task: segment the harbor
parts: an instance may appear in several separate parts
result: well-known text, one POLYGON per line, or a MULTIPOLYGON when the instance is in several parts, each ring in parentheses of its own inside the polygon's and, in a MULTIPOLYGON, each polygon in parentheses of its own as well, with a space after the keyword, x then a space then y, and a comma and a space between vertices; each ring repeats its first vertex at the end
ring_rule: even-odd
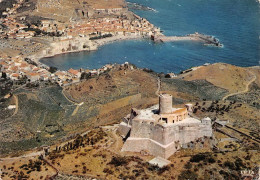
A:
MULTIPOLYGON (((100 46, 97 51, 88 52, 88 51, 70 54, 65 54, 46 59, 43 62, 50 66, 54 66, 63 70, 84 68, 91 69, 101 68, 103 65, 111 63, 118 63, 122 64, 126 61, 130 62, 140 67, 152 69, 157 72, 171 72, 178 73, 183 70, 194 66, 198 66, 208 62, 212 64, 218 62, 222 62, 242 66, 254 66, 259 64, 259 32, 252 26, 259 23, 259 16, 253 16, 254 12, 258 12, 258 7, 255 7, 255 2, 250 2, 250 11, 244 7, 249 4, 239 0, 239 11, 234 12, 234 16, 229 16, 229 12, 221 10, 221 5, 217 6, 214 3, 223 3, 231 9, 234 5, 234 1, 203 1, 209 8, 204 8, 198 5, 194 9, 194 4, 189 1, 184 0, 177 3, 183 6, 179 6, 172 1, 166 1, 162 2, 153 0, 151 1, 132 1, 155 9, 158 13, 152 11, 132 10, 135 14, 142 18, 143 17, 149 20, 149 22, 160 28, 165 36, 184 36, 198 32, 202 34, 215 36, 224 47, 222 48, 214 46, 216 45, 205 46, 205 41, 193 41, 189 40, 185 41, 178 41, 166 43, 153 43, 150 39, 152 33, 148 36, 149 40, 136 39, 117 41, 100 46), (193 9, 204 14, 201 15, 209 18, 198 19, 194 17, 192 11, 188 11, 187 18, 184 22, 182 18, 168 18, 171 17, 181 17, 184 8, 193 9), (219 10, 214 14, 210 13, 210 7, 215 7, 219 10), (230 31, 230 24, 225 25, 223 22, 230 22, 236 22, 232 24, 232 31, 230 31), (245 26, 241 18, 245 18, 249 26, 245 26), (247 16, 242 15, 237 12, 244 11, 247 16), (164 64, 157 60, 164 58, 164 64), (239 53, 245 51, 246 49, 247 53, 239 53)), ((107 38, 98 40, 101 41, 109 40, 107 38)))
POLYGON ((152 35, 151 38, 153 41, 158 42, 166 42, 183 41, 197 41, 202 42, 205 44, 203 45, 219 47, 223 47, 223 44, 220 43, 218 39, 213 36, 202 34, 195 32, 194 34, 190 34, 183 36, 167 36, 163 35, 157 36, 152 35))

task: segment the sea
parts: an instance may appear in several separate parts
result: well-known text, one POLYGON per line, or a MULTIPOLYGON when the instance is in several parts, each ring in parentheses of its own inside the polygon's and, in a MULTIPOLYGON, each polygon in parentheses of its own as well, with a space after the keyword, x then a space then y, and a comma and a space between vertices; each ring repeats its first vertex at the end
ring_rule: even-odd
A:
POLYGON ((178 73, 183 70, 208 63, 222 62, 244 67, 260 65, 260 3, 256 0, 128 0, 129 2, 141 4, 149 7, 155 10, 150 11, 132 10, 138 15, 147 19, 156 26, 161 28, 164 34, 169 36, 178 35, 184 35, 196 32, 215 36, 224 46, 223 48, 206 46, 198 42, 185 41, 162 43, 155 43, 148 39, 140 40, 130 40, 114 42, 100 47, 97 51, 72 53, 60 55, 49 58, 44 58, 40 61, 49 66, 54 66, 61 70, 67 70, 71 68, 77 69, 81 68, 90 69, 99 68, 108 63, 122 63, 127 62, 132 63, 141 68, 149 68, 157 72, 162 72, 166 73, 171 72, 178 73))

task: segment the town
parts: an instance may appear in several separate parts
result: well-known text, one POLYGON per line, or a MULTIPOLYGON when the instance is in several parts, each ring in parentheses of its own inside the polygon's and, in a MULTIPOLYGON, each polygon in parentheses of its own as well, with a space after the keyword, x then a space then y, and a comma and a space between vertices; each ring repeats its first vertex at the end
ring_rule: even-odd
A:
MULTIPOLYGON (((115 66, 109 64, 102 67, 102 68, 90 70, 84 70, 82 69, 78 70, 72 69, 72 68, 67 71, 64 71, 56 70, 56 68, 50 67, 51 68, 43 67, 39 67, 32 61, 28 59, 25 60, 19 57, 15 57, 17 58, 5 58, 7 59, 1 61, 0 64, 1 70, 0 77, 10 78, 13 81, 26 80, 26 82, 30 82, 31 83, 39 81, 50 81, 58 83, 60 86, 64 86, 69 85, 69 84, 78 82, 83 78, 85 78, 81 75, 84 74, 86 78, 87 77, 91 77, 96 76, 105 72, 113 68, 115 66)), ((126 64, 128 64, 127 61, 126 64)))
MULTIPOLYGON (((5 75, 12 80, 26 79, 31 82, 42 80, 44 81, 49 80, 57 82, 60 86, 80 81, 81 75, 84 72, 90 73, 90 76, 106 71, 109 65, 103 67, 99 69, 89 70, 77 70, 71 69, 67 71, 62 71, 58 70, 54 67, 49 67, 39 62, 40 57, 46 57, 63 53, 84 50, 91 50, 90 46, 97 46, 101 45, 106 41, 112 41, 120 39, 137 38, 149 37, 153 34, 160 33, 160 29, 156 27, 147 20, 127 11, 127 8, 116 5, 111 8, 107 8, 93 4, 93 8, 88 7, 87 12, 81 11, 81 20, 71 20, 67 22, 62 22, 56 19, 42 18, 36 22, 30 23, 26 20, 29 16, 17 16, 19 8, 21 8, 26 1, 20 0, 17 4, 13 4, 11 8, 7 8, 2 14, 0 21, 0 38, 1 44, 0 55, 1 73, 5 75), (54 48, 49 48, 49 45, 56 42, 66 43, 68 47, 64 47, 56 52, 50 52, 54 48), (84 42, 85 44, 80 47, 75 48, 72 42, 84 42), (47 45, 43 42, 48 39, 47 45), (100 44, 99 40, 103 41, 100 44), (16 54, 16 51, 21 52, 16 54), (121 15, 116 17, 114 15, 121 15)), ((52 7, 51 1, 46 4, 40 4, 37 10, 41 8, 52 7)))

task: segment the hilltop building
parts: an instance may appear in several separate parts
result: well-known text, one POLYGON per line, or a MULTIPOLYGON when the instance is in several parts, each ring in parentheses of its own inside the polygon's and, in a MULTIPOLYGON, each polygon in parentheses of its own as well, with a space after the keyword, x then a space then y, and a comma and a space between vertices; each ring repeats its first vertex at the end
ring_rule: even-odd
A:
POLYGON ((194 118, 189 115, 192 110, 192 104, 187 104, 185 108, 172 108, 172 96, 168 94, 161 94, 159 97, 159 104, 143 110, 132 109, 131 114, 127 115, 120 124, 118 131, 126 140, 123 146, 122 151, 140 152, 143 151, 147 152, 152 155, 161 157, 167 159, 179 149, 183 146, 202 137, 211 137, 212 133, 211 118, 205 118, 201 120, 194 118))

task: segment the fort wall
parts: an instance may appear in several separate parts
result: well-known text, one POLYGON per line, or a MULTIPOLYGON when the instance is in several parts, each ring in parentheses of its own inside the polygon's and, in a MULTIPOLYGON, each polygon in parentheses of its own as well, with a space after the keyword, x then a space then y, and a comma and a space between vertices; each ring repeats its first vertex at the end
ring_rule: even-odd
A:
POLYGON ((153 140, 146 138, 130 138, 132 137, 128 138, 123 147, 122 150, 123 151, 137 152, 146 151, 150 154, 153 154, 151 155, 162 157, 167 159, 168 158, 177 151, 180 147, 181 146, 176 146, 175 142, 173 142, 170 144, 166 146, 163 145, 153 140))
MULTIPOLYGON (((144 150, 155 156, 159 156, 164 158, 168 158, 178 150, 183 145, 205 136, 210 137, 212 136, 212 132, 211 123, 210 119, 207 120, 201 121, 196 120, 195 122, 189 123, 178 123, 165 126, 159 124, 155 124, 151 122, 143 121, 135 121, 137 120, 132 121, 131 132, 130 137, 126 141, 121 151, 139 152, 144 150)), ((126 127, 128 133, 130 130, 130 126, 126 127)))
POLYGON ((132 121, 131 135, 130 135, 131 137, 142 138, 147 138, 152 139, 162 144, 164 144, 163 141, 164 139, 163 126, 156 124, 152 123, 154 122, 136 121, 132 121))
POLYGON ((119 133, 124 137, 130 135, 123 146, 122 151, 127 151, 136 152, 147 151, 151 154, 155 156, 159 156, 163 158, 167 158, 176 152, 179 148, 184 147, 189 143, 201 138, 205 137, 211 137, 212 135, 211 118, 205 118, 201 120, 193 118, 188 115, 188 111, 191 112, 192 108, 192 104, 186 104, 187 108, 172 108, 172 96, 167 94, 161 94, 159 97, 159 110, 157 106, 156 106, 143 110, 132 109, 130 114, 125 117, 120 125, 118 129, 119 133))

